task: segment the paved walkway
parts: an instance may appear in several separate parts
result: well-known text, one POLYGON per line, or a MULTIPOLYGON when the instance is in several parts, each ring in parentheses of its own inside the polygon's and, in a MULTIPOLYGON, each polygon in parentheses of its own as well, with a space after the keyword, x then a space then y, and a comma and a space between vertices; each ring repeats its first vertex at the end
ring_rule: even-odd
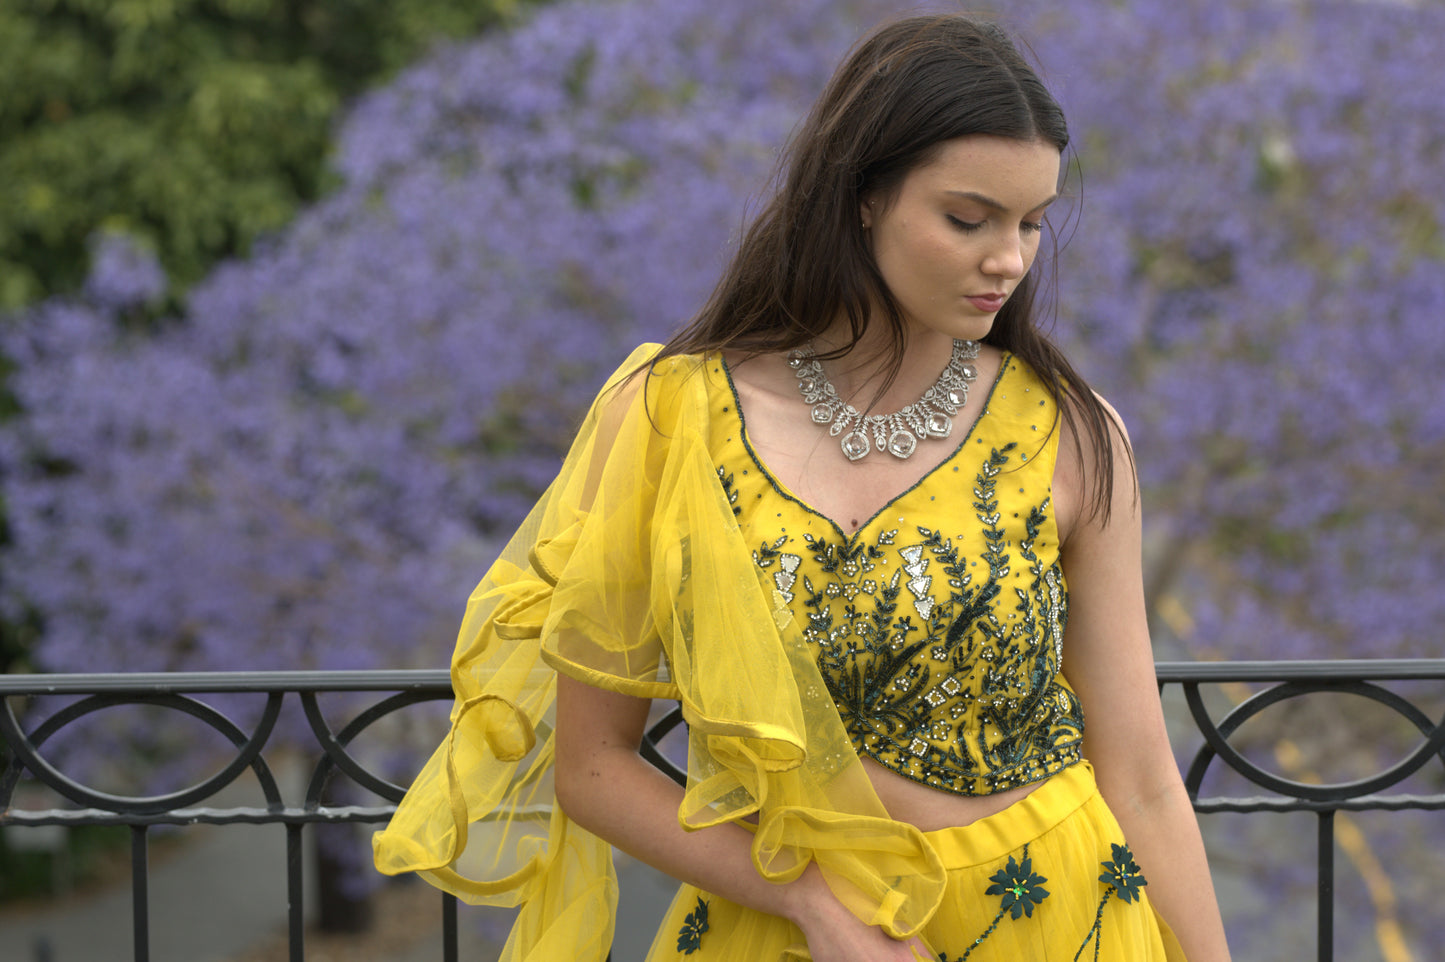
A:
MULTIPOLYGON (((284 830, 276 826, 231 825, 222 827, 198 826, 184 830, 193 836, 177 847, 165 846, 150 866, 150 944, 152 961, 225 962, 238 950, 247 946, 286 914, 284 830)), ((12 908, 0 915, 0 962, 107 962, 132 958, 132 903, 128 877, 102 892, 69 896, 23 912, 12 908)))
MULTIPOLYGON (((280 826, 189 826, 183 842, 162 846, 150 865, 150 946, 152 962, 244 962, 286 959, 285 833, 280 826)), ((104 890, 68 896, 45 904, 12 907, 0 912, 0 962, 123 962, 132 958, 132 904, 127 876, 104 890)), ((317 962, 439 962, 442 958, 439 899, 427 890, 419 912, 416 899, 407 899, 397 910, 412 913, 399 918, 384 905, 392 895, 379 896, 379 922, 388 932, 332 941, 307 931, 307 961, 317 962)), ((623 895, 613 962, 641 962, 674 886, 652 870, 619 855, 618 866, 623 895)), ((462 958, 477 962, 495 959, 504 933, 496 918, 486 925, 482 910, 462 905, 459 928, 462 958)))

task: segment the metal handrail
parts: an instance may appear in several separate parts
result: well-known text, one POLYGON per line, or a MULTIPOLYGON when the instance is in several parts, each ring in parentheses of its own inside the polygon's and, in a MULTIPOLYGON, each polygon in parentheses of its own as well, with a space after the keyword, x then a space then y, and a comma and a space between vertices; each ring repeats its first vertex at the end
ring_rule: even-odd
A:
MULTIPOLYGON (((0 677, 0 731, 6 753, 0 775, 0 826, 126 825, 132 836, 133 954, 136 962, 149 960, 148 829, 159 824, 280 824, 287 833, 290 959, 304 962, 302 840, 306 826, 323 823, 376 823, 388 820, 405 789, 369 769, 349 749, 377 721, 417 703, 452 699, 449 674, 442 670, 413 671, 315 671, 17 675, 0 677), (52 736, 82 717, 122 705, 166 706, 213 728, 231 743, 236 752, 219 772, 181 790, 157 796, 125 796, 104 792, 68 777, 46 758, 45 746, 52 736), (303 798, 287 800, 282 794, 267 757, 283 702, 293 696, 300 700, 314 747, 314 763, 303 798), (77 807, 24 811, 11 808, 14 791, 23 772, 69 799, 77 807), (259 719, 244 729, 198 696, 234 693, 264 694, 266 700, 259 719), (384 694, 337 728, 328 722, 317 698, 323 693, 384 694), (264 806, 205 806, 245 771, 253 771, 262 787, 264 806), (381 800, 371 805, 324 805, 326 785, 339 774, 381 800), (26 730, 21 724, 13 701, 52 694, 72 699, 26 730)), ((1159 663, 1156 668, 1160 689, 1180 688, 1201 742, 1186 769, 1186 785, 1197 812, 1313 811, 1317 816, 1318 960, 1333 960, 1335 815, 1346 810, 1445 810, 1445 793, 1419 794, 1399 790, 1407 778, 1438 759, 1445 766, 1445 717, 1436 719, 1384 682, 1445 682, 1445 659, 1284 662, 1159 663), (1366 698, 1399 714, 1419 735, 1419 742, 1401 759, 1368 778, 1322 785, 1268 771, 1250 760, 1231 740, 1245 721, 1280 703, 1323 692, 1344 693, 1366 698), (1242 684, 1260 688, 1215 719, 1206 704, 1203 688, 1242 684), (1206 794, 1203 788, 1221 768, 1241 775, 1260 791, 1249 795, 1206 794)), ((655 743, 683 720, 676 708, 651 726, 643 754, 680 782, 682 770, 657 750, 655 743)), ((457 959, 456 899, 443 895, 443 959, 457 959)))

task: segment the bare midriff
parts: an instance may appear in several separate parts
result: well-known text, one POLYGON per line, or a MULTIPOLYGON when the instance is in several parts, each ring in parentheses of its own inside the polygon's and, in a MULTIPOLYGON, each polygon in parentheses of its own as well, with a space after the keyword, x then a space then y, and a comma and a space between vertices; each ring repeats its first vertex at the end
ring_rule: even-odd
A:
POLYGON ((1042 785, 1041 781, 983 796, 964 796, 936 789, 904 777, 884 767, 871 759, 865 757, 861 759, 879 798, 892 818, 911 824, 925 832, 965 826, 1004 810, 1042 785))

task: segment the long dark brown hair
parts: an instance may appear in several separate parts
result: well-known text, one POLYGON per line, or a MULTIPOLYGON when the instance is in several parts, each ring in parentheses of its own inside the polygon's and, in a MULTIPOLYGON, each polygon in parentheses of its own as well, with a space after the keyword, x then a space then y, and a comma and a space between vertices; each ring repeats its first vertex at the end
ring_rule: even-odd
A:
MULTIPOLYGON (((870 322, 886 321, 891 337, 884 350, 884 391, 901 367, 907 330, 902 310, 875 263, 859 215, 864 197, 892 198, 909 172, 930 162, 945 142, 972 134, 1045 142, 1064 152, 1070 139, 1061 107, 999 26, 957 15, 910 17, 884 26, 862 40, 841 65, 784 153, 772 198, 744 234, 737 251, 705 306, 662 350, 659 357, 730 350, 749 355, 785 352, 810 342, 845 316, 852 335, 846 344, 819 357, 839 358, 858 344, 870 322)), ((1026 361, 1052 389, 1082 461, 1082 434, 1098 467, 1090 486, 1086 513, 1108 518, 1113 481, 1114 438, 1110 415, 1038 324, 1039 269, 1035 264, 997 315, 985 341, 1026 361)))

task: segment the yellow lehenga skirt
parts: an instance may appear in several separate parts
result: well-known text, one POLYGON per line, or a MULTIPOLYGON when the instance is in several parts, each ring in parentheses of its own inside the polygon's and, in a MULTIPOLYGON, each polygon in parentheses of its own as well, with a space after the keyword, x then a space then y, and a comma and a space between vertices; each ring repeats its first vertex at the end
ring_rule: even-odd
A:
MULTIPOLYGON (((1110 960, 1114 962, 1182 962, 1184 956, 1167 924, 1156 915, 1148 898, 1145 879, 1127 851, 1120 828, 1096 788, 1091 766, 1084 762, 1067 769, 1006 810, 964 827, 926 833, 925 837, 941 857, 947 874, 946 896, 922 933, 940 962, 1051 962, 1055 960, 1110 960)), ((646 962, 750 962, 809 958, 800 930, 782 918, 751 910, 684 884, 670 906, 646 962)))

